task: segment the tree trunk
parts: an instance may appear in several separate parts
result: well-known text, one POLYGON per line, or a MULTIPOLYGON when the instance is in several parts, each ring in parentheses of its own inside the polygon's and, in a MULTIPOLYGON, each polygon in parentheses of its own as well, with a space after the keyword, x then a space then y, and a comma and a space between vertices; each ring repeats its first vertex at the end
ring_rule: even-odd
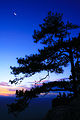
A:
POLYGON ((69 54, 71 65, 71 70, 73 83, 73 89, 74 95, 77 95, 77 88, 76 81, 75 70, 74 61, 73 54, 71 46, 69 50, 69 54))

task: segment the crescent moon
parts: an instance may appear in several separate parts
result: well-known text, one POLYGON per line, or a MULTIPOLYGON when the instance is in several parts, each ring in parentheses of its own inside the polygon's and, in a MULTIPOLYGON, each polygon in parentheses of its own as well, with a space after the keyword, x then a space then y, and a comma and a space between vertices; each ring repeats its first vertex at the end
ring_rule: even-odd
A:
POLYGON ((18 15, 15 13, 17 12, 12 13, 14 14, 14 16, 18 15))

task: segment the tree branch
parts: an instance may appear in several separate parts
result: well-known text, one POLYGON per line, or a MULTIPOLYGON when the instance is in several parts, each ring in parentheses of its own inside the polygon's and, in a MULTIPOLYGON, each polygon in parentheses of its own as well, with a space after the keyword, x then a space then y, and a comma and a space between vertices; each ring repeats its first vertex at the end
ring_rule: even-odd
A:
POLYGON ((47 78, 49 75, 49 70, 48 73, 45 77, 40 79, 39 81, 35 82, 35 84, 36 84, 47 78))

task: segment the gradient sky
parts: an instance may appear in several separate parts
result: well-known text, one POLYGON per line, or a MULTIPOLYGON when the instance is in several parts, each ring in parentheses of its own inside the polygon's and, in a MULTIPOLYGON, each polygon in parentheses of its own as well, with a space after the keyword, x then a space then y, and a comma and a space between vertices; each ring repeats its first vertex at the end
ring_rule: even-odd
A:
MULTIPOLYGON (((76 24, 80 25, 80 0, 0 0, 0 82, 9 82, 9 79, 11 79, 14 77, 9 73, 11 72, 10 67, 11 66, 17 65, 16 58, 19 57, 24 57, 25 55, 29 55, 33 53, 36 53, 38 48, 42 48, 42 45, 33 43, 33 39, 32 37, 34 29, 38 29, 39 28, 38 25, 43 22, 44 17, 46 17, 48 12, 51 10, 51 11, 63 13, 64 17, 65 18, 63 18, 65 22, 68 20, 74 24, 76 24), (16 15, 13 14, 16 13, 16 15)), ((54 74, 47 78, 49 80, 54 80, 58 79, 62 77, 68 77, 70 73, 70 67, 69 65, 67 69, 66 67, 64 74, 58 75, 54 74)), ((38 75, 36 75, 31 78, 26 79, 22 84, 22 85, 27 84, 27 80, 28 81, 28 85, 27 86, 29 87, 31 83, 30 82, 38 79, 38 80, 43 77, 45 73, 38 75)), ((76 35, 79 33, 79 29, 73 31, 73 34, 76 35)))

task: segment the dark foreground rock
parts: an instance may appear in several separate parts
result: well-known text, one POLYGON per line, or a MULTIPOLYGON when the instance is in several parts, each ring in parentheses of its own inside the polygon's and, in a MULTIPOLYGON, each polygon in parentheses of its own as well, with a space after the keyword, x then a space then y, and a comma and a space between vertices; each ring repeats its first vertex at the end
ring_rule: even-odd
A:
POLYGON ((58 106, 51 109, 47 114, 43 120, 80 120, 80 96, 79 96, 73 100, 72 101, 70 104, 66 105, 58 106))

